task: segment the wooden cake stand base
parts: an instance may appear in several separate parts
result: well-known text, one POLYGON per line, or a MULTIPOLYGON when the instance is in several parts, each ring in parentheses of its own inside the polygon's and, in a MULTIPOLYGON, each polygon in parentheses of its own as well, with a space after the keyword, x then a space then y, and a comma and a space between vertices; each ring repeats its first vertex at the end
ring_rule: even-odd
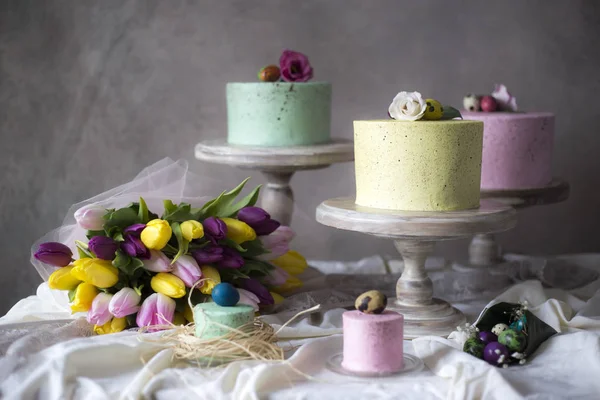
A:
POLYGON ((294 204, 293 192, 289 182, 296 171, 326 168, 335 163, 354 161, 354 146, 352 140, 338 139, 333 139, 330 143, 311 146, 281 147, 259 147, 230 145, 224 140, 214 140, 202 142, 196 145, 195 154, 196 158, 200 160, 220 164, 225 164, 243 169, 258 170, 265 176, 267 183, 261 195, 261 206, 270 213, 272 217, 285 225, 290 225, 294 204))
POLYGON ((445 301, 433 298, 433 289, 432 282, 425 269, 425 261, 432 252, 437 241, 469 237, 475 234, 500 232, 513 228, 516 223, 516 212, 512 207, 489 200, 483 200, 479 209, 445 212, 424 212, 375 209, 356 205, 353 198, 337 198, 325 201, 316 208, 316 220, 322 224, 344 230, 359 232, 393 240, 396 248, 404 260, 404 270, 396 285, 396 298, 388 302, 388 308, 404 315, 405 321, 404 336, 410 339, 427 335, 446 336, 465 320, 464 315, 445 301))

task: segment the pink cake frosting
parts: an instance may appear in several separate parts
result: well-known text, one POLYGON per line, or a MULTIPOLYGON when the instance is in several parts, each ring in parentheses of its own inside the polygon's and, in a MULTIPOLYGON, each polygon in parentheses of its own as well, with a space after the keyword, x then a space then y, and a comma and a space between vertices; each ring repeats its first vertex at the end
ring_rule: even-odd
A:
POLYGON ((403 315, 387 310, 380 314, 366 314, 356 310, 344 312, 343 317, 343 358, 342 365, 345 369, 356 372, 381 373, 391 373, 403 369, 403 315))
POLYGON ((484 122, 484 129, 481 186, 484 189, 522 189, 544 187, 552 181, 552 157, 554 133, 554 115, 546 112, 530 112, 526 113, 506 112, 479 112, 461 111, 463 118, 467 120, 476 120, 484 122))

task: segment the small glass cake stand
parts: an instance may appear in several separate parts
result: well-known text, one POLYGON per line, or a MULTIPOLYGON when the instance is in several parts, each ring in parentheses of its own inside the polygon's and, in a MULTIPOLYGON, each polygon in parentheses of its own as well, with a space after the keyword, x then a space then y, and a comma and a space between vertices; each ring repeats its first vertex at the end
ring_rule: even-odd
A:
MULTIPOLYGON (((452 267, 455 271, 471 274, 474 278, 470 288, 474 290, 484 290, 488 287, 478 287, 476 282, 486 282, 486 279, 475 279, 477 273, 490 274, 497 276, 495 283, 503 287, 510 283, 510 278, 501 272, 501 267, 504 262, 500 249, 492 233, 481 233, 474 236, 469 247, 469 262, 465 264, 455 262, 452 267), (506 279, 503 283, 502 276, 506 279)), ((556 177, 549 185, 541 188, 500 190, 481 189, 481 197, 511 206, 518 210, 543 205, 555 204, 567 200, 570 192, 569 183, 556 177)))
POLYGON ((425 262, 428 256, 432 252, 437 241, 464 238, 483 233, 497 233, 513 228, 516 224, 516 212, 511 206, 488 200, 482 200, 479 209, 444 212, 429 212, 386 210, 364 207, 355 204, 354 198, 334 198, 321 203, 316 209, 316 220, 322 224, 344 230, 359 232, 393 240, 396 248, 404 259, 404 270, 396 285, 396 299, 388 303, 388 308, 404 315, 404 336, 409 339, 429 335, 446 336, 466 320, 464 315, 445 301, 433 298, 433 285, 425 269, 425 262))
POLYGON ((404 363, 402 369, 398 371, 381 373, 373 372, 362 372, 352 371, 344 368, 342 364, 343 360, 343 354, 340 353, 333 356, 328 360, 326 365, 329 370, 344 375, 356 377, 369 378, 386 377, 420 371, 424 365, 422 360, 415 356, 405 353, 403 356, 404 363))
POLYGON ((258 170, 265 176, 267 183, 261 195, 261 206, 270 213, 272 217, 285 225, 290 225, 294 206, 294 199, 290 181, 295 172, 301 170, 312 170, 325 168, 335 163, 354 161, 354 148, 353 141, 342 139, 332 139, 330 143, 308 146, 282 147, 261 147, 229 145, 226 140, 213 140, 201 142, 195 146, 195 157, 200 160, 220 164, 225 164, 243 169, 258 170))

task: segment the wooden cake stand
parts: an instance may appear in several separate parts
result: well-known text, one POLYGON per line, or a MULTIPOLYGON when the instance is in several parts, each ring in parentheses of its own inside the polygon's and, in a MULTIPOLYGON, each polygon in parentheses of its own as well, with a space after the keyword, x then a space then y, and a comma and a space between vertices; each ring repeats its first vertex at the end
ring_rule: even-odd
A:
POLYGON ((480 209, 446 212, 424 212, 375 209, 356 205, 353 198, 336 198, 325 201, 316 208, 316 220, 325 225, 340 229, 364 233, 393 240, 396 248, 404 260, 404 270, 396 285, 397 298, 388 303, 388 308, 400 312, 405 318, 405 337, 410 339, 426 335, 446 336, 460 324, 465 322, 464 315, 445 301, 433 298, 433 289, 432 282, 425 269, 425 262, 437 241, 470 237, 476 234, 501 232, 513 228, 516 223, 516 212, 511 206, 488 200, 482 200, 480 209))
POLYGON ((237 146, 228 144, 226 140, 214 140, 202 142, 196 145, 195 154, 197 159, 213 163, 229 165, 243 169, 258 170, 265 176, 267 183, 265 188, 261 195, 261 206, 270 213, 272 217, 285 225, 290 225, 294 204, 293 192, 289 182, 296 171, 320 169, 325 168, 335 163, 354 161, 354 146, 352 140, 338 139, 333 139, 330 143, 310 146, 282 147, 263 147, 237 146))
MULTIPOLYGON (((517 209, 522 209, 537 206, 558 203, 568 199, 570 190, 569 184, 563 180, 556 178, 547 186, 542 188, 514 190, 490 190, 482 189, 481 193, 481 197, 485 199, 490 199, 503 204, 509 205, 517 209)), ((458 271, 466 272, 496 265, 503 262, 499 247, 492 233, 483 233, 475 235, 469 246, 469 261, 468 265, 454 264, 454 269, 458 271)))

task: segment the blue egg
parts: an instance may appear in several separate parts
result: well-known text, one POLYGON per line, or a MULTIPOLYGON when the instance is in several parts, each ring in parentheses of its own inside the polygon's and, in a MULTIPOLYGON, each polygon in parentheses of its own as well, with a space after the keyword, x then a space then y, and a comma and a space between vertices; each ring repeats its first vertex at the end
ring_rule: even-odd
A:
POLYGON ((236 305, 240 299, 240 295, 236 288, 232 285, 228 283, 220 283, 213 288, 212 293, 212 298, 215 303, 221 306, 228 307, 236 305))

